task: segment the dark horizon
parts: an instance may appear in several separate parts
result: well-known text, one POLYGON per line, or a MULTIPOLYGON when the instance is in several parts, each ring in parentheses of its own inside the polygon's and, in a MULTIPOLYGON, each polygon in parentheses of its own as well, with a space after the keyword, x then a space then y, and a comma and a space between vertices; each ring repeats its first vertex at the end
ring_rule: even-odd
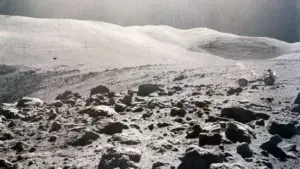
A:
POLYGON ((259 0, 246 1, 234 0, 223 1, 211 0, 168 0, 161 2, 157 0, 147 1, 137 0, 130 4, 124 0, 111 0, 107 1, 91 0, 87 0, 83 2, 79 0, 68 1, 64 0, 42 0, 44 1, 28 0, 24 1, 20 0, 0 0, 0 14, 26 16, 40 18, 61 18, 68 19, 91 20, 103 21, 124 26, 135 25, 168 25, 176 28, 185 29, 200 27, 206 27, 220 31, 241 35, 250 36, 262 36, 274 38, 289 42, 296 42, 300 41, 300 36, 299 28, 300 20, 299 7, 300 5, 299 0, 291 0, 287 1, 277 0, 273 0, 266 2, 259 0))

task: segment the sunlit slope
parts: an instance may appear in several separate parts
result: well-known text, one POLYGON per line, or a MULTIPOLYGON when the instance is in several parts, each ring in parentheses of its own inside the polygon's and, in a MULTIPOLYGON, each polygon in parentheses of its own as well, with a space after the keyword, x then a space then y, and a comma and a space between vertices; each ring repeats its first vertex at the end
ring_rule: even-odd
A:
POLYGON ((133 29, 119 26, 102 22, 70 20, 38 19, 23 17, 18 17, 0 16, 0 36, 1 40, 0 45, 0 57, 1 63, 10 64, 21 64, 33 66, 54 65, 76 65, 83 64, 91 67, 104 66, 110 66, 114 67, 123 66, 130 66, 150 64, 161 64, 176 63, 193 62, 198 61, 202 62, 216 59, 219 60, 219 57, 201 53, 191 52, 180 46, 153 39, 145 34, 138 32, 133 29))
POLYGON ((225 33, 220 32, 206 28, 197 28, 186 30, 181 30, 175 29, 171 27, 165 26, 150 26, 144 27, 138 26, 134 26, 131 28, 143 33, 145 33, 153 38, 164 42, 182 46, 188 50, 193 51, 201 52, 205 51, 207 52, 224 58, 237 60, 244 59, 269 59, 278 57, 283 55, 290 54, 297 55, 300 51, 300 43, 296 43, 292 44, 281 41, 275 39, 263 37, 255 37, 239 36, 231 34, 225 33))
POLYGON ((24 17, 0 15, 0 62, 6 64, 14 64, 36 67, 41 67, 59 65, 78 66, 78 65, 92 68, 103 67, 116 67, 133 66, 151 64, 195 63, 204 64, 212 64, 225 62, 223 58, 236 60, 247 59, 269 59, 288 54, 298 53, 300 50, 299 44, 291 44, 269 38, 245 37, 218 32, 207 28, 198 28, 187 30, 181 30, 166 26, 140 26, 124 27, 103 22, 70 20, 46 19, 39 19, 24 17))

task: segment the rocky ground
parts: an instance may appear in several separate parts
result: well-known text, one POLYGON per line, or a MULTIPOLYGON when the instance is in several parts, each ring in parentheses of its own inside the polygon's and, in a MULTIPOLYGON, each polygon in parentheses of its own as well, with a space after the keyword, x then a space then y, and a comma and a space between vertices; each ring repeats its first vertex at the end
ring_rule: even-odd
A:
POLYGON ((13 68, 1 72, 1 78, 5 78, 9 83, 1 82, 3 87, 1 98, 3 103, 0 109, 0 168, 14 169, 19 168, 34 168, 73 169, 77 168, 120 169, 138 168, 145 169, 170 169, 174 168, 183 169, 256 169, 295 169, 300 168, 300 122, 300 114, 299 71, 298 62, 268 61, 266 62, 250 62, 243 64, 247 69, 231 65, 221 65, 212 67, 162 65, 125 68, 75 75, 77 71, 43 72, 24 69, 17 71, 13 68), (235 82, 240 76, 249 74, 249 67, 256 66, 257 73, 261 73, 265 68, 266 63, 276 71, 278 78, 275 86, 265 86, 261 82, 254 83, 247 87, 239 88, 235 82), (26 77, 37 78, 39 82, 33 83, 26 77), (15 94, 21 87, 24 94, 15 94), (17 87, 8 87, 14 82, 17 87), (28 76, 21 73, 32 72, 28 76), (4 97, 13 96, 10 100, 4 97))

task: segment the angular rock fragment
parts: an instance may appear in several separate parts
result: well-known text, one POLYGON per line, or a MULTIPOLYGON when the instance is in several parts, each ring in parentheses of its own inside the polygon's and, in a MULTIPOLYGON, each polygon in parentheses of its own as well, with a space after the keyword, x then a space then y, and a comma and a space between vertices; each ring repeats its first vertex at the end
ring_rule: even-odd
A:
POLYGON ((99 133, 103 133, 108 135, 112 135, 118 133, 122 133, 123 129, 127 129, 128 127, 122 123, 120 122, 111 122, 105 125, 101 128, 99 129, 99 133))
POLYGON ((74 98, 76 98, 73 92, 71 91, 66 91, 63 93, 58 95, 55 99, 55 100, 59 100, 63 101, 68 100, 74 98))
POLYGON ((91 89, 90 94, 91 95, 100 94, 109 93, 110 92, 109 88, 103 85, 100 85, 96 87, 91 89))
POLYGON ((226 108, 222 109, 220 116, 221 117, 223 117, 230 118, 242 123, 247 123, 253 120, 255 120, 255 113, 253 111, 249 110, 239 107, 232 107, 230 108, 226 108))
POLYGON ((201 126, 197 124, 191 127, 187 130, 187 134, 186 138, 190 139, 194 138, 198 138, 200 133, 205 131, 201 128, 201 126))
POLYGON ((240 164, 236 164, 232 163, 234 164, 224 163, 215 163, 217 164, 212 164, 210 167, 210 169, 247 169, 246 167, 240 164))
POLYGON ((124 169, 128 169, 130 168, 135 169, 139 169, 139 168, 136 163, 139 163, 141 159, 142 154, 140 151, 128 148, 122 148, 124 149, 119 148, 111 147, 113 148, 108 148, 104 154, 102 156, 100 162, 98 166, 98 169, 117 169, 115 168, 124 169))
POLYGON ((88 130, 84 131, 84 133, 74 140, 71 144, 73 146, 85 146, 90 144, 94 141, 98 139, 100 136, 96 133, 92 131, 88 130))
POLYGON ((218 133, 200 133, 199 136, 199 145, 200 147, 206 145, 220 145, 222 141, 222 136, 218 133))
POLYGON ((15 169, 14 164, 5 159, 2 159, 1 157, 0 162, 0 168, 7 169, 15 169))
POLYGON ((126 106, 130 106, 132 104, 133 96, 131 95, 125 95, 123 99, 121 100, 123 104, 128 105, 126 106))
POLYGON ((63 102, 61 100, 58 100, 54 101, 50 103, 49 102, 49 106, 57 107, 58 108, 63 106, 63 102))
POLYGON ((227 94, 228 96, 236 94, 239 94, 244 90, 240 87, 236 88, 230 88, 227 92, 227 94))
POLYGON ((283 123, 281 123, 277 121, 273 121, 269 124, 268 129, 269 133, 274 135, 277 134, 283 138, 287 138, 287 139, 291 138, 297 134, 296 128, 294 124, 290 122, 288 123, 281 122, 283 123))
POLYGON ((4 116, 7 119, 23 119, 24 117, 25 116, 21 115, 19 110, 14 108, 6 107, 0 107, 0 116, 4 116))
POLYGON ((236 123, 230 122, 226 124, 228 125, 227 126, 225 132, 226 137, 231 141, 235 143, 238 142, 245 142, 250 144, 251 142, 251 134, 253 135, 254 132, 253 131, 249 126, 236 123))
POLYGON ((168 163, 164 163, 159 161, 154 163, 153 164, 151 168, 152 169, 166 169, 169 168, 167 169, 171 168, 167 166, 171 165, 168 163))
POLYGON ((37 98, 23 97, 22 99, 18 101, 17 106, 18 107, 22 107, 37 106, 41 106, 45 103, 43 101, 37 98))
POLYGON ((280 148, 278 146, 279 143, 282 142, 282 138, 278 135, 275 135, 273 136, 266 142, 261 145, 260 148, 266 151, 271 154, 275 157, 283 161, 285 161, 288 157, 288 155, 280 148))
POLYGON ((294 102, 294 104, 300 104, 300 94, 299 92, 294 102))
POLYGON ((181 108, 172 108, 170 114, 170 116, 175 117, 175 116, 184 117, 187 113, 185 109, 181 108))
POLYGON ((160 87, 158 86, 160 85, 154 84, 143 84, 139 86, 138 89, 138 96, 147 96, 151 94, 152 93, 159 91, 161 91, 160 87))
POLYGON ((217 152, 213 150, 206 149, 199 147, 193 146, 189 148, 188 148, 185 153, 183 157, 179 160, 181 160, 181 164, 178 167, 178 169, 190 169, 201 168, 206 169, 210 168, 210 165, 214 163, 222 163, 226 161, 226 157, 224 154, 217 152))
POLYGON ((78 112, 80 114, 87 114, 91 117, 111 117, 117 114, 114 109, 110 108, 109 106, 101 105, 99 106, 90 106, 85 108, 78 112))
POLYGON ((62 126, 59 122, 55 121, 52 123, 49 133, 50 132, 57 131, 61 129, 62 127, 62 126))
POLYGON ((121 103, 117 103, 116 105, 115 103, 115 111, 118 112, 124 112, 126 108, 126 105, 121 103))
POLYGON ((237 153, 239 154, 244 158, 249 158, 253 156, 253 152, 250 148, 248 143, 243 143, 237 146, 237 153))

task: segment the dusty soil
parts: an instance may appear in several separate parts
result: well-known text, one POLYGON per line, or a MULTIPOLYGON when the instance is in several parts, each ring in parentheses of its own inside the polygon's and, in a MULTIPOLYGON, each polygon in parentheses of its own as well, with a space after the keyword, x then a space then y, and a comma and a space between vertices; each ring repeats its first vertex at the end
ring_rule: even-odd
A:
POLYGON ((299 168, 300 156, 299 152, 300 138, 299 110, 292 108, 300 104, 294 102, 299 92, 300 76, 299 62, 294 61, 245 61, 241 63, 232 62, 232 64, 199 66, 195 65, 152 65, 90 72, 66 67, 58 67, 52 70, 39 70, 16 66, 1 66, 0 85, 0 101, 12 104, 3 104, 0 109, 0 158, 0 168, 96 168, 100 169, 127 168, 177 168, 181 169, 210 168, 218 169, 237 168, 261 169, 266 168, 299 168), (236 80, 241 77, 256 79, 250 72, 253 67, 257 74, 261 75, 265 69, 270 68, 276 71, 277 78, 275 86, 266 86, 262 83, 258 82, 237 90, 236 80), (90 96, 91 89, 102 84, 108 88, 110 92, 98 88, 99 94, 90 96), (153 84, 153 87, 138 88, 143 84, 153 84), (150 94, 141 95, 140 90, 148 90, 150 94), (25 96, 32 97, 21 99, 25 96), (68 90, 72 92, 63 93, 68 90))

